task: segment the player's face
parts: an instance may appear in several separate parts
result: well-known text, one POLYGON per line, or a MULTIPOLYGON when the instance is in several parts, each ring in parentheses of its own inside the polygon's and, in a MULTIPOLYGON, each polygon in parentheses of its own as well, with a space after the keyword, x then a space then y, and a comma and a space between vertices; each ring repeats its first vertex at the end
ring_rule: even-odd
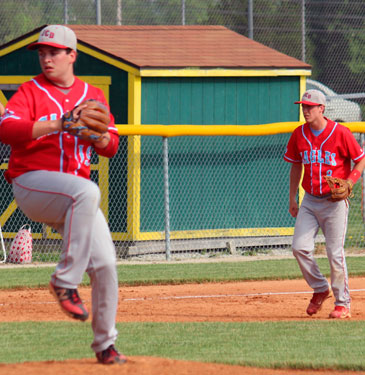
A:
POLYGON ((303 115, 307 123, 312 123, 323 118, 324 106, 322 105, 312 105, 302 104, 302 109, 303 115))
POLYGON ((73 76, 73 64, 76 58, 76 52, 72 50, 69 54, 65 49, 61 49, 48 46, 43 46, 38 49, 39 60, 42 71, 49 80, 57 84, 61 85, 69 81, 73 76))

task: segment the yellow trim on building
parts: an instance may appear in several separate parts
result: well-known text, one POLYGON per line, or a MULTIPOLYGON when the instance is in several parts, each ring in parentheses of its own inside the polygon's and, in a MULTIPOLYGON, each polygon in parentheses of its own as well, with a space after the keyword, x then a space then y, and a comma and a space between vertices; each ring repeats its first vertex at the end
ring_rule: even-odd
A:
MULTIPOLYGON (((17 234, 17 232, 3 232, 3 237, 7 239, 14 239, 17 234)), ((41 233, 33 233, 33 232, 31 233, 32 239, 41 239, 43 238, 41 233)))
MULTIPOLYGON (((306 90, 306 81, 307 77, 303 76, 301 76, 300 79, 300 95, 298 99, 298 100, 302 100, 301 99, 306 90)), ((299 121, 303 123, 305 122, 305 120, 302 112, 301 105, 298 105, 299 115, 299 121)))
POLYGON ((35 76, 33 75, 22 76, 20 75, 12 75, 8 76, 0 76, 0 84, 19 84, 19 85, 30 80, 35 76))
POLYGON ((100 207, 103 212, 105 217, 108 218, 109 216, 109 159, 105 157, 99 156, 99 163, 97 164, 98 176, 98 184, 101 194, 101 198, 100 207))
POLYGON ((58 233, 54 231, 51 227, 47 226, 44 234, 46 239, 62 239, 62 236, 58 233))
MULTIPOLYGON (((141 137, 136 135, 128 136, 128 172, 127 195, 127 226, 128 240, 133 240, 139 237, 140 227, 140 171, 141 167, 140 163, 141 143, 141 137)), ((128 123, 133 124, 132 127, 136 128, 140 128, 141 120, 141 91, 142 87, 141 82, 141 77, 128 73, 128 123)))
POLYGON ((103 53, 97 51, 91 48, 78 43, 77 46, 78 50, 83 52, 107 63, 107 64, 112 65, 116 67, 134 75, 139 75, 139 69, 131 66, 107 55, 103 53))
POLYGON ((15 211, 17 209, 17 205, 15 201, 16 200, 13 200, 2 214, 1 213, 0 219, 0 223, 3 228, 4 226, 7 221, 15 211))
MULTIPOLYGON (((104 86, 110 86, 112 81, 110 76, 76 76, 80 79, 92 85, 94 85, 100 87, 106 95, 107 99, 108 99, 109 94, 109 90, 106 90, 104 86)), ((0 84, 21 84, 30 80, 36 76, 33 75, 28 75, 24 76, 18 75, 12 75, 6 76, 2 75, 4 76, 0 76, 0 84)))
POLYGON ((1 90, 0 91, 0 102, 5 106, 7 103, 8 102, 5 96, 1 90))
MULTIPOLYGON (((101 194, 101 198, 100 207, 103 212, 105 217, 108 218, 109 216, 109 158, 99 156, 99 163, 95 166, 98 171, 99 184, 98 183, 101 194)), ((81 78, 83 80, 94 86, 98 87, 102 90, 107 101, 109 104, 109 87, 112 81, 110 77, 107 76, 100 80, 98 76, 89 76, 81 78)))
MULTIPOLYGON (((298 194, 298 199, 300 205, 304 197, 305 192, 302 186, 303 176, 304 178, 304 167, 302 164, 302 169, 301 178, 299 183, 298 194)), ((306 77, 301 75, 300 80, 300 95, 299 99, 300 101, 302 97, 306 90, 306 77)), ((305 119, 302 110, 302 106, 300 105, 296 105, 298 106, 299 116, 299 120, 302 125, 305 121, 305 119)))
POLYGON ((311 76, 311 70, 293 69, 214 69, 186 68, 184 69, 173 68, 169 69, 140 69, 140 76, 145 77, 266 77, 289 76, 311 76))
POLYGON ((0 57, 10 53, 16 50, 26 46, 29 44, 34 42, 38 40, 38 35, 40 34, 36 34, 24 39, 23 39, 18 42, 11 45, 1 50, 0 51, 0 57))
MULTIPOLYGON (((219 238, 227 237, 231 238, 240 237, 257 237, 280 236, 292 236, 294 233, 294 227, 280 227, 278 228, 249 228, 227 229, 204 230, 172 231, 169 238, 173 240, 184 239, 219 238)), ((165 241, 165 234, 162 230, 161 232, 140 232, 138 236, 134 238, 134 241, 165 241)), ((126 241, 130 240, 127 233, 115 232, 112 235, 113 240, 122 241, 126 241)))

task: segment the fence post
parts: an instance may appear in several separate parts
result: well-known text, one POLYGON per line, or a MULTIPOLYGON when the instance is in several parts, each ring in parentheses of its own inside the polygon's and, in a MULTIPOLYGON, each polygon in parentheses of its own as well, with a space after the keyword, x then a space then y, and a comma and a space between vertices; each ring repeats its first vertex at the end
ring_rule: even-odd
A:
POLYGON ((305 0, 302 0, 302 12, 301 10, 302 18, 302 61, 305 62, 306 60, 306 13, 305 4, 305 0))
POLYGON ((64 24, 66 24, 67 26, 68 22, 68 0, 64 0, 64 24))
POLYGON ((185 0, 182 0, 182 12, 181 10, 182 14, 182 25, 185 25, 185 15, 186 5, 185 0))
POLYGON ((253 0, 249 0, 248 5, 248 37, 251 39, 253 39, 253 27, 254 29, 253 20, 253 0))
POLYGON ((170 227, 169 204, 169 179, 168 162, 169 164, 168 157, 168 138, 163 136, 163 154, 164 176, 164 205, 165 211, 164 209, 165 215, 165 246, 166 258, 168 261, 171 259, 170 240, 170 227))
POLYGON ((101 1, 99 0, 95 0, 96 10, 96 23, 97 25, 101 25, 101 1))

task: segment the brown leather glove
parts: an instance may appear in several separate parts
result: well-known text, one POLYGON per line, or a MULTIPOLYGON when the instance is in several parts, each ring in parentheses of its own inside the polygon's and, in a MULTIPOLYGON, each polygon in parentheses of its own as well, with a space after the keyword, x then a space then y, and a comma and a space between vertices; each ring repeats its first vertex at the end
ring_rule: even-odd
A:
POLYGON ((334 202, 344 200, 348 198, 352 198, 354 196, 352 192, 353 186, 353 185, 352 181, 330 176, 324 176, 324 178, 327 182, 330 188, 331 192, 331 196, 330 200, 334 202))
POLYGON ((107 132, 110 121, 109 111, 103 103, 93 99, 90 99, 83 102, 71 111, 65 113, 62 118, 62 130, 67 132, 84 140, 87 140, 93 143, 101 140, 103 134, 107 132))

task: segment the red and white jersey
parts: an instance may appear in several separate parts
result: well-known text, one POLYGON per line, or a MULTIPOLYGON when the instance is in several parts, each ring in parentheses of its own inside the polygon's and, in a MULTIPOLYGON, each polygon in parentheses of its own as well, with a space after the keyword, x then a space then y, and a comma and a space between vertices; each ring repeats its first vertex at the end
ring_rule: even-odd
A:
POLYGON ((113 157, 117 151, 119 142, 118 132, 114 124, 114 117, 110 115, 109 131, 111 139, 107 147, 103 149, 99 149, 93 146, 91 142, 82 140, 65 132, 57 131, 32 140, 32 131, 34 122, 60 119, 64 113, 72 109, 86 99, 95 99, 102 102, 108 106, 104 95, 101 89, 92 86, 75 77, 75 81, 67 94, 62 93, 59 88, 46 79, 45 75, 41 74, 20 86, 18 90, 7 103, 5 115, 1 118, 0 127, 0 141, 11 146, 11 152, 8 169, 5 173, 5 177, 10 183, 13 178, 30 171, 39 170, 57 171, 77 175, 82 177, 89 178, 90 172, 90 160, 94 149, 97 154, 107 157, 113 157))
POLYGON ((291 163, 302 163, 304 166, 304 174, 302 184, 304 190, 310 194, 317 196, 325 195, 330 193, 330 189, 323 176, 327 175, 347 179, 351 171, 351 160, 356 164, 365 157, 364 151, 360 146, 349 129, 344 126, 326 118, 327 122, 326 128, 317 136, 314 135, 307 123, 296 128, 291 136, 284 156, 284 160, 291 163))

